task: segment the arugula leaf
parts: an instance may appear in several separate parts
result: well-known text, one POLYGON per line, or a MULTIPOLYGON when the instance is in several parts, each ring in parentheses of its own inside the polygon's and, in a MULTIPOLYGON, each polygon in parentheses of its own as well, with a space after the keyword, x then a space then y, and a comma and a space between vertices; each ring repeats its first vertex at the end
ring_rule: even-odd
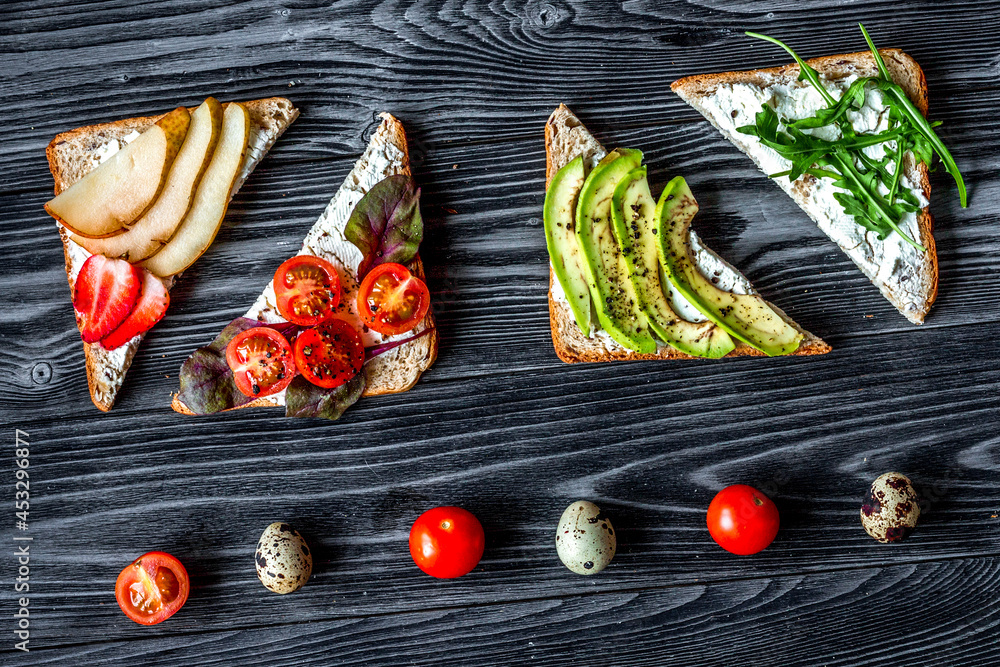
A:
POLYGON ((800 66, 799 80, 808 81, 823 97, 828 105, 809 117, 792 121, 779 118, 775 110, 765 103, 755 117, 755 124, 737 128, 737 132, 758 137, 759 141, 791 163, 791 167, 770 177, 787 176, 792 181, 807 173, 818 178, 829 178, 835 186, 844 190, 833 194, 846 213, 865 229, 875 232, 883 239, 892 232, 898 233, 906 242, 921 250, 925 250, 898 226, 905 215, 920 210, 920 202, 914 194, 901 186, 905 155, 910 152, 916 161, 930 165, 936 152, 956 182, 963 208, 967 205, 966 188, 954 160, 934 131, 940 123, 929 123, 910 101, 903 90, 892 81, 884 62, 863 25, 859 24, 873 56, 880 76, 856 79, 837 101, 823 85, 818 74, 789 47, 776 39, 750 31, 745 34, 779 45, 790 54, 800 66), (847 112, 860 110, 864 106, 868 86, 881 91, 888 110, 888 130, 872 134, 858 133, 847 117, 847 112), (809 130, 834 125, 839 131, 839 138, 831 141, 812 135, 809 130), (884 144, 882 158, 876 158, 864 152, 863 148, 884 144))
POLYGON ((322 388, 312 384, 301 375, 296 376, 285 390, 286 417, 312 417, 336 420, 352 405, 360 398, 366 386, 365 372, 361 371, 345 384, 332 389, 322 388))
POLYGON ((236 388, 232 373, 225 359, 226 348, 231 340, 244 331, 261 326, 270 326, 287 337, 294 333, 295 325, 268 325, 252 319, 242 317, 234 320, 224 328, 212 343, 195 351, 182 365, 179 378, 180 390, 178 397, 187 407, 197 414, 209 414, 251 403, 254 399, 246 396, 236 388))
POLYGON ((814 87, 824 98, 828 105, 834 105, 835 101, 831 95, 820 82, 818 72, 804 61, 788 46, 782 42, 774 38, 758 33, 748 31, 744 33, 748 36, 764 40, 780 46, 793 57, 800 67, 800 72, 798 80, 808 80, 814 87))
POLYGON ((384 263, 407 263, 416 255, 423 233, 423 224, 419 206, 420 191, 408 175, 394 175, 381 180, 369 190, 355 207, 345 227, 344 236, 361 251, 364 257, 358 268, 359 280, 373 268, 384 263))

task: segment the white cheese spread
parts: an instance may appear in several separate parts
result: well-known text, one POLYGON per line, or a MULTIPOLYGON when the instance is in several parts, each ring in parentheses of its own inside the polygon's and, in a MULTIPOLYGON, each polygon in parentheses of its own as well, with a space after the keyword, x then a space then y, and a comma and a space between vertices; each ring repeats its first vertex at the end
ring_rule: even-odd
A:
MULTIPOLYGON (((803 208, 825 233, 845 251, 864 273, 891 292, 904 296, 906 312, 917 313, 921 307, 920 284, 927 255, 906 242, 898 233, 892 233, 881 241, 875 232, 867 231, 846 214, 833 194, 842 191, 828 179, 804 175, 792 183, 785 177, 773 178, 790 196, 795 188, 805 197, 803 208), (809 188, 796 187, 808 179, 809 188)), ((777 173, 790 169, 791 163, 752 136, 738 133, 736 127, 753 124, 762 104, 772 105, 780 119, 795 120, 811 116, 826 105, 821 95, 808 83, 795 81, 791 83, 778 83, 762 87, 746 84, 720 85, 713 94, 700 101, 703 109, 715 125, 751 156, 765 173, 777 173)), ((847 112, 847 117, 858 132, 871 133, 885 131, 888 126, 888 110, 880 90, 868 89, 862 109, 847 112)), ((913 170, 907 170, 901 180, 901 186, 911 192, 924 208, 928 202, 913 170)), ((820 79, 835 100, 858 78, 851 75, 837 80, 820 79)), ((920 232, 916 213, 908 213, 901 220, 900 227, 911 238, 919 242, 920 232)), ((894 150, 896 143, 891 141, 864 149, 872 158, 883 158, 885 150, 894 150)), ((824 127, 810 131, 826 139, 835 139, 840 135, 836 127, 824 127)))

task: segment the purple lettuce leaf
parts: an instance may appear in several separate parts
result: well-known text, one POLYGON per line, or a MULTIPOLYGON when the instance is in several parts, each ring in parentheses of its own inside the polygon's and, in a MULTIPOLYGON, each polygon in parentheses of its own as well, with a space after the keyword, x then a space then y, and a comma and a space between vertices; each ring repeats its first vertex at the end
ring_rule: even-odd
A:
POLYGON ((371 188, 354 208, 344 230, 345 237, 361 251, 364 257, 358 268, 359 281, 374 267, 384 263, 408 263, 416 254, 423 236, 423 224, 419 206, 420 189, 416 187, 411 177, 404 175, 394 175, 384 179, 371 188))
POLYGON ((252 319, 242 317, 232 320, 212 343, 195 351, 182 365, 180 372, 180 390, 178 397, 187 407, 197 414, 209 414, 244 405, 255 399, 246 396, 237 389, 232 373, 225 359, 226 348, 231 340, 244 331, 261 326, 270 326, 287 337, 294 333, 294 325, 267 325, 252 319))
POLYGON ((322 388, 312 384, 303 375, 297 375, 288 386, 285 397, 286 417, 312 417, 336 420, 352 405, 360 398, 366 386, 366 379, 363 371, 356 374, 349 382, 332 389, 322 388))

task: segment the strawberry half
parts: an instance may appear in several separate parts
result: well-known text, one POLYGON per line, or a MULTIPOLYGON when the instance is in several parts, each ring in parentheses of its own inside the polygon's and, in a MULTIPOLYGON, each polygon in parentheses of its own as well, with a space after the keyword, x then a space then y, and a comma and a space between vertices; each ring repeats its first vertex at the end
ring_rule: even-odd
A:
POLYGON ((148 330, 164 316, 169 304, 169 293, 161 280, 149 271, 142 270, 142 283, 139 297, 132 311, 121 324, 100 342, 103 347, 110 350, 125 344, 135 336, 148 330))
POLYGON ((138 269, 124 260, 112 259, 99 255, 92 255, 84 264, 75 282, 73 305, 78 314, 80 331, 84 342, 93 344, 116 329, 127 317, 136 303, 140 289, 141 274, 138 269))

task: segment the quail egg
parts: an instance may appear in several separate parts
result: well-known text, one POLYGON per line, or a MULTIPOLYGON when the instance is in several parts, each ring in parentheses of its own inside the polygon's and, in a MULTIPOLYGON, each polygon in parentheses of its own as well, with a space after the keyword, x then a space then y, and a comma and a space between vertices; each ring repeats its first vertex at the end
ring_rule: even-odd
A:
POLYGON ((909 535, 917 524, 920 513, 917 495, 909 478, 899 472, 888 472, 875 479, 864 499, 860 513, 862 524, 870 536, 880 542, 886 543, 900 541, 909 535))
POLYGON ((287 594, 300 589, 308 580, 311 574, 313 565, 312 554, 301 534, 287 523, 276 522, 269 525, 263 532, 258 542, 255 555, 257 576, 266 588, 278 594, 287 594))
POLYGON ((573 503, 564 511, 558 525, 556 537, 556 547, 559 558, 567 568, 576 573, 584 575, 596 574, 605 568, 613 559, 616 549, 616 536, 610 521, 595 504, 582 500, 573 503))

